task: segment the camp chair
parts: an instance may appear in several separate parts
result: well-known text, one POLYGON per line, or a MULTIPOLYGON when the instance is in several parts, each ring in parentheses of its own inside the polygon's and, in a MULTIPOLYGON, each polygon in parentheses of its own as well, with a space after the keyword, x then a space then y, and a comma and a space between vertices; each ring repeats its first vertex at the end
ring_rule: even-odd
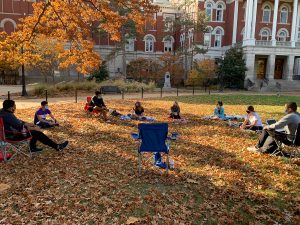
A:
POLYGON ((168 137, 168 125, 167 123, 155 124, 148 124, 142 123, 138 125, 138 127, 139 133, 133 133, 131 134, 133 139, 141 141, 140 142, 138 149, 138 166, 139 176, 141 173, 142 159, 143 153, 151 152, 152 153, 165 153, 167 157, 166 164, 166 173, 168 173, 169 165, 169 155, 170 145, 169 140, 176 140, 177 134, 173 133, 171 137, 168 137))
POLYGON ((8 157, 10 161, 14 157, 18 154, 22 154, 27 156, 30 157, 32 156, 30 149, 29 143, 32 138, 30 131, 27 130, 23 132, 15 132, 5 131, 4 128, 4 122, 2 117, 0 117, 0 148, 4 161, 8 161, 8 157), (15 135, 21 135, 25 134, 25 135, 24 139, 16 141, 13 141, 6 138, 5 132, 7 133, 11 133, 15 135), (10 151, 16 152, 14 153, 16 154, 11 155, 10 151))
MULTIPOLYGON (((84 107, 85 112, 88 114, 90 112, 89 109, 93 107, 89 105, 91 104, 90 103, 92 99, 92 98, 93 97, 89 96, 88 95, 86 103, 84 107)), ((92 113, 94 114, 98 114, 100 112, 97 110, 93 109, 92 113)))
MULTIPOLYGON (((295 136, 295 137, 290 146, 289 144, 288 147, 291 147, 292 149, 292 150, 289 154, 290 158, 295 157, 296 157, 298 152, 298 148, 300 147, 300 125, 299 123, 296 131, 295 136)), ((284 147, 283 140, 279 137, 278 137, 273 133, 269 132, 270 136, 272 136, 276 142, 277 148, 272 154, 273 155, 279 155, 283 156, 287 155, 285 151, 284 152, 284 147)))

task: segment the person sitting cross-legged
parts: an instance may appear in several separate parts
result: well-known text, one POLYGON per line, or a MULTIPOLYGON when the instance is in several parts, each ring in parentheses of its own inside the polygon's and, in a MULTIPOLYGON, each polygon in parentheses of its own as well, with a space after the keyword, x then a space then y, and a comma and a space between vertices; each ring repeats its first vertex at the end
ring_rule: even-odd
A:
POLYGON ((254 146, 247 148, 247 150, 256 152, 265 153, 273 153, 278 147, 274 139, 274 136, 282 141, 282 143, 286 144, 287 145, 291 145, 295 137, 296 131, 298 126, 300 122, 300 115, 297 111, 297 105, 295 102, 291 102, 285 105, 285 111, 286 115, 279 121, 274 124, 267 126, 265 126, 263 131, 259 138, 259 140, 256 146, 254 146), (279 130, 277 129, 281 129, 284 128, 284 132, 277 131, 279 130))
POLYGON ((38 109, 35 114, 34 119, 34 124, 40 127, 41 128, 48 128, 56 126, 59 126, 59 124, 51 112, 48 107, 48 102, 46 101, 42 101, 41 104, 41 108, 38 109), (51 118, 50 120, 46 118, 48 114, 51 118))
POLYGON ((43 150, 41 149, 36 147, 37 140, 38 141, 39 141, 45 145, 49 146, 56 150, 57 151, 61 151, 65 148, 66 148, 69 142, 67 141, 64 142, 60 144, 58 144, 52 140, 42 132, 41 132, 39 127, 33 124, 27 123, 18 119, 17 118, 14 114, 14 113, 16 109, 16 105, 14 101, 12 100, 5 100, 3 103, 3 107, 0 111, 0 115, 3 119, 4 125, 5 135, 8 140, 17 141, 24 140, 26 137, 23 136, 22 132, 24 128, 27 128, 30 132, 32 137, 30 141, 30 151, 33 152, 39 152, 43 150), (19 132, 17 133, 14 132, 19 132))
POLYGON ((177 101, 176 100, 173 104, 173 106, 171 108, 171 112, 169 118, 176 119, 181 119, 180 114, 180 109, 179 105, 177 101))
POLYGON ((103 118, 106 122, 111 122, 108 119, 108 118, 107 114, 109 110, 107 108, 103 100, 102 93, 100 91, 96 91, 94 96, 93 97, 90 103, 90 107, 91 106, 89 110, 91 113, 94 110, 98 111, 99 113, 103 118))
POLYGON ((247 112, 247 116, 243 123, 240 127, 242 129, 246 130, 259 131, 263 129, 262 121, 261 120, 258 114, 254 111, 254 107, 250 105, 247 109, 246 112, 247 112))
POLYGON ((215 110, 214 108, 214 113, 212 117, 209 119, 214 120, 224 120, 226 118, 225 115, 225 111, 223 106, 223 102, 222 101, 218 101, 215 110))

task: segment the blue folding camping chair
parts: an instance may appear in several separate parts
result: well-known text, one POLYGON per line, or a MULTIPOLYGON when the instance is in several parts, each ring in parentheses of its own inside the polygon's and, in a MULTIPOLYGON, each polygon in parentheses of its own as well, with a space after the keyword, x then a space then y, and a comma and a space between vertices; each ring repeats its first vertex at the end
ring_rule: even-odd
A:
POLYGON ((176 140, 177 136, 177 133, 173 133, 169 138, 168 133, 168 123, 150 124, 141 123, 138 126, 139 133, 132 133, 131 135, 133 139, 141 141, 140 142, 138 149, 138 167, 139 175, 141 174, 142 160, 142 154, 147 152, 154 153, 160 155, 160 153, 165 153, 167 157, 166 162, 166 171, 168 174, 169 164, 169 160, 170 140, 176 140))

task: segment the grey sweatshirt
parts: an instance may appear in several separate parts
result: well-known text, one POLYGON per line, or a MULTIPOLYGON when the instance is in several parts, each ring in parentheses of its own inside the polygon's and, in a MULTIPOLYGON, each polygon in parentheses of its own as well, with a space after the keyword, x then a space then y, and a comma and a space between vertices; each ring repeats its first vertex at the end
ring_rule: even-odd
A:
POLYGON ((296 112, 295 112, 288 114, 281 119, 281 120, 274 124, 267 126, 267 128, 272 129, 280 129, 284 128, 287 134, 287 138, 291 141, 293 141, 295 137, 295 135, 298 125, 300 122, 300 114, 296 112))

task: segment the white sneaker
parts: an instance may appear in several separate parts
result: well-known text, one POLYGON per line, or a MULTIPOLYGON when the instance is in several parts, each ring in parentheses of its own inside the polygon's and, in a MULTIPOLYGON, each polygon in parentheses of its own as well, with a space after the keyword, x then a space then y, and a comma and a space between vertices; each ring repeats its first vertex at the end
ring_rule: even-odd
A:
POLYGON ((111 121, 109 120, 104 121, 107 123, 111 123, 111 121))
POLYGON ((250 146, 252 147, 248 147, 247 150, 253 152, 258 152, 258 148, 255 146, 250 146))

